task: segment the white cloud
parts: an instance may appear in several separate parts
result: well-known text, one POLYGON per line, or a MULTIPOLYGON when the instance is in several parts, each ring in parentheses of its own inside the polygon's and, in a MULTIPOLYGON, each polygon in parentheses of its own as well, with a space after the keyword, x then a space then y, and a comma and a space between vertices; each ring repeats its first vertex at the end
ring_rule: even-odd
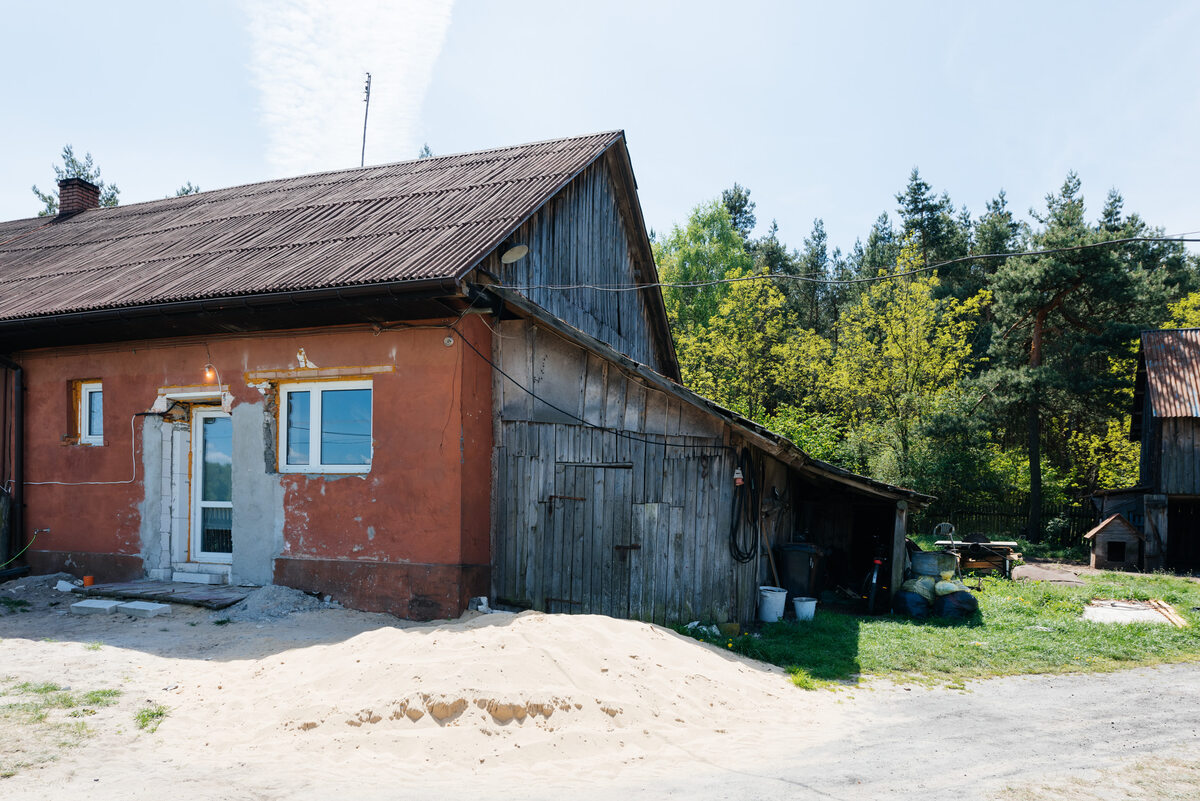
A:
POLYGON ((254 82, 260 94, 262 118, 269 137, 268 162, 274 174, 283 176, 358 166, 362 142, 365 72, 372 73, 372 88, 366 144, 366 164, 414 158, 420 145, 416 134, 421 105, 451 20, 452 0, 256 0, 249 7, 254 82))

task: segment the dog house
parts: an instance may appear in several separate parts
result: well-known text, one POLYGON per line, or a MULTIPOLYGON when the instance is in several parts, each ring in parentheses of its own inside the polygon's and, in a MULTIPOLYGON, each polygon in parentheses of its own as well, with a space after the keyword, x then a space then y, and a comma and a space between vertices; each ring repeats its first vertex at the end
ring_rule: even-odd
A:
POLYGON ((1119 570, 1139 570, 1141 565, 1141 554, 1144 537, 1123 515, 1117 513, 1108 517, 1087 533, 1084 538, 1091 542, 1091 555, 1090 564, 1092 568, 1119 570))

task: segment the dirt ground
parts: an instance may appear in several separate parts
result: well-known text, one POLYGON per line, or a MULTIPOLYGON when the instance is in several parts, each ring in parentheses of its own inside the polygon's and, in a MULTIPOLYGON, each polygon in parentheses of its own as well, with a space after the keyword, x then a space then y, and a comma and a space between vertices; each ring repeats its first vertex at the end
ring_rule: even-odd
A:
POLYGON ((649 798, 1020 799, 1200 798, 1200 665, 1181 665, 1097 675, 1010 678, 970 683, 965 691, 874 682, 838 691, 802 692, 782 672, 646 624, 594 616, 493 614, 419 625, 347 610, 319 609, 272 620, 221 623, 224 615, 177 605, 168 618, 78 617, 64 613, 70 598, 19 581, 0 588, 0 599, 27 600, 29 607, 0 606, 0 706, 20 701, 21 682, 51 682, 75 692, 120 689, 117 704, 93 710, 69 738, 56 726, 79 722, 50 715, 43 724, 0 725, 0 763, 24 765, 0 784, 5 800, 87 795, 91 799, 158 799, 168 794, 192 799, 467 798, 489 797, 610 799, 618 795, 649 798), (134 722, 139 710, 160 705, 168 710, 157 732, 141 731, 134 722))

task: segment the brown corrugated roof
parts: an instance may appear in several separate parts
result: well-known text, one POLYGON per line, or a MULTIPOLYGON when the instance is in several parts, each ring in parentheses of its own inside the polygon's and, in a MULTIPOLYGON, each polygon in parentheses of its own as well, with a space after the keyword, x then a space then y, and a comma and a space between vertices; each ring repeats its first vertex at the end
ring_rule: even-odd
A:
POLYGON ((511 231, 624 135, 618 131, 469 153, 277 180, 114 208, 90 210, 59 220, 40 218, 0 223, 0 320, 239 295, 461 277, 511 231))
POLYGON ((1152 412, 1155 417, 1200 417, 1200 329, 1174 329, 1143 332, 1141 342, 1145 368, 1145 386, 1149 395, 1152 412))

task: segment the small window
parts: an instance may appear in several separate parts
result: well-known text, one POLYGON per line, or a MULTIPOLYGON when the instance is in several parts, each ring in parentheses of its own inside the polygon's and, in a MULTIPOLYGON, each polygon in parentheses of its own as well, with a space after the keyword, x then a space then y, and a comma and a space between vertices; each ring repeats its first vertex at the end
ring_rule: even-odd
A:
POLYGON ((280 387, 280 423, 279 468, 281 472, 342 473, 369 472, 372 458, 372 381, 329 381, 298 384, 287 384, 280 387))
POLYGON ((80 443, 90 445, 103 445, 103 403, 102 384, 98 382, 80 382, 79 389, 78 429, 80 443))

